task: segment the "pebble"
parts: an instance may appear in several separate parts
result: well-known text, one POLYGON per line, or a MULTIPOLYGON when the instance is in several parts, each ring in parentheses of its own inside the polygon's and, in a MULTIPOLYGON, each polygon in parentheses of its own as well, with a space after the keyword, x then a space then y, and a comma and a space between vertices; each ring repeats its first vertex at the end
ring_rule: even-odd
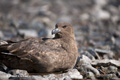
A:
POLYGON ((27 37, 38 37, 38 32, 37 34, 36 30, 30 29, 19 29, 19 33, 22 34, 24 34, 26 38, 27 37))
POLYGON ((8 74, 4 72, 0 71, 0 80, 8 80, 10 76, 13 76, 10 74, 8 74))
POLYGON ((3 64, 0 64, 0 71, 7 72, 8 72, 9 69, 3 64))
POLYGON ((120 72, 117 71, 116 74, 119 79, 120 77, 120 72))
POLYGON ((25 70, 13 69, 15 70, 11 70, 7 73, 13 74, 11 75, 15 75, 24 76, 29 75, 29 73, 25 70))
POLYGON ((70 77, 72 79, 77 79, 80 80, 78 79, 83 79, 83 77, 77 69, 72 69, 67 72, 67 73, 70 77))
POLYGON ((110 72, 116 73, 118 70, 118 68, 114 66, 109 66, 108 69, 109 73, 110 72))
POLYGON ((0 32, 0 38, 3 38, 4 36, 1 30, 0 32))
POLYGON ((89 78, 93 80, 96 80, 95 75, 91 72, 87 72, 85 76, 87 78, 89 78))

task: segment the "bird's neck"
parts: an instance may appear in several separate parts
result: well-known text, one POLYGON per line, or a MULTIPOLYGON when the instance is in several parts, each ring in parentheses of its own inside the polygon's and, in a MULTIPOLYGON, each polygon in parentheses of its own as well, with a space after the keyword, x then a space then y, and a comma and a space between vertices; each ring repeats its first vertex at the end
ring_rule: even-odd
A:
POLYGON ((70 51, 71 50, 76 50, 77 52, 77 48, 75 39, 74 35, 66 35, 68 36, 63 36, 62 35, 61 40, 64 44, 62 44, 65 49, 70 51))

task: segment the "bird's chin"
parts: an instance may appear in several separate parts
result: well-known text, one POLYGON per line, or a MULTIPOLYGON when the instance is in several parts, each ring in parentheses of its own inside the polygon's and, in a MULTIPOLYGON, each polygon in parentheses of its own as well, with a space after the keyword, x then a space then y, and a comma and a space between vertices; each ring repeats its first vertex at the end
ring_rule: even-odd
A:
POLYGON ((56 33, 55 36, 55 38, 62 38, 62 36, 58 33, 56 33))

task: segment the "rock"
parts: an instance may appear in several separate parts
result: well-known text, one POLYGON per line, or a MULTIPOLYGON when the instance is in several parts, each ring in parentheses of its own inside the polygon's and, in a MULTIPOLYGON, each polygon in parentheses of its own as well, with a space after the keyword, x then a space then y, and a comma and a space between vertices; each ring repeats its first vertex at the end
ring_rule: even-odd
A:
POLYGON ((113 59, 114 55, 113 51, 109 50, 99 49, 96 48, 95 50, 101 58, 108 59, 113 59))
POLYGON ((55 22, 66 22, 71 23, 71 16, 62 16, 55 22))
POLYGON ((91 71, 96 75, 100 75, 99 71, 95 68, 90 65, 86 65, 84 64, 81 66, 85 69, 87 69, 87 71, 91 71))
MULTIPOLYGON (((9 80, 35 80, 35 79, 31 77, 33 76, 23 76, 15 75, 17 76, 14 75, 10 77, 9 80)), ((40 78, 40 80, 41 80, 41 79, 40 78)))
POLYGON ((53 74, 50 74, 48 75, 43 75, 43 78, 56 78, 54 77, 58 75, 53 74))
POLYGON ((1 40, 0 41, 0 45, 8 44, 8 42, 1 40))
POLYGON ((109 73, 110 72, 116 73, 118 70, 118 68, 114 66, 109 66, 108 69, 109 73))
POLYGON ((98 6, 102 7, 107 4, 107 0, 95 0, 96 4, 96 6, 98 6))
POLYGON ((19 29, 19 33, 22 34, 26 35, 24 36, 27 37, 38 37, 38 33, 34 30, 30 29, 19 29))
POLYGON ((95 11, 91 11, 93 16, 94 16, 96 20, 108 20, 110 17, 110 13, 108 11, 100 9, 102 8, 98 6, 96 6, 93 10, 95 11))
POLYGON ((0 63, 0 71, 7 72, 8 72, 9 69, 3 64, 0 63))
POLYGON ((117 71, 116 74, 119 79, 120 77, 120 72, 117 71))
POLYGON ((4 36, 1 30, 0 32, 0 38, 3 38, 4 36))
POLYGON ((11 75, 12 74, 8 74, 4 72, 0 71, 0 80, 8 80, 11 75))
POLYGON ((88 65, 92 62, 91 59, 84 55, 82 55, 82 57, 79 62, 78 65, 84 64, 88 64, 88 65))
POLYGON ((25 76, 30 74, 25 70, 13 69, 15 70, 11 70, 7 73, 9 73, 13 75, 16 75, 25 76))
MULTIPOLYGON (((43 80, 45 79, 48 80, 75 80, 73 79, 78 80, 83 79, 83 77, 77 69, 70 69, 67 73, 57 74, 56 74, 43 75, 42 79, 43 77, 43 80)), ((40 76, 40 78, 41 78, 41 77, 40 76)))
POLYGON ((94 59, 100 59, 99 55, 98 54, 95 50, 91 49, 86 50, 92 55, 96 58, 94 59))
POLYGON ((81 14, 79 17, 80 19, 85 21, 89 19, 90 18, 89 14, 85 13, 81 14))
POLYGON ((41 76, 33 75, 32 78, 34 80, 50 80, 47 78, 45 78, 41 76))
POLYGON ((113 52, 109 50, 97 49, 96 47, 95 51, 99 54, 104 55, 105 54, 109 54, 113 55, 113 52))
POLYGON ((107 66, 111 65, 115 66, 120 67, 120 61, 112 59, 111 60, 107 59, 102 59, 104 60, 94 60, 91 64, 95 66, 95 65, 98 66, 107 66))
POLYGON ((72 80, 70 77, 66 77, 62 80, 72 80))
POLYGON ((95 60, 95 57, 87 51, 83 51, 82 53, 81 51, 81 55, 85 55, 86 56, 90 59, 93 60, 95 60))
POLYGON ((99 71, 95 68, 93 66, 92 68, 91 62, 92 64, 92 60, 90 60, 87 56, 83 55, 82 56, 82 57, 79 61, 77 65, 77 69, 84 73, 87 73, 87 71, 92 71, 92 72, 96 74, 94 75, 100 75, 99 71))
POLYGON ((87 72, 85 76, 85 78, 89 78, 93 80, 96 80, 95 75, 91 72, 87 72))
POLYGON ((69 75, 71 79, 79 79, 77 80, 82 79, 83 79, 83 77, 77 69, 73 69, 69 70, 66 74, 68 74, 68 77, 69 75))
POLYGON ((105 74, 107 75, 103 75, 97 76, 97 79, 108 80, 112 80, 117 77, 116 76, 115 74, 105 74))
POLYGON ((66 73, 60 74, 58 74, 54 75, 56 74, 44 75, 43 78, 51 80, 75 80, 73 79, 78 80, 83 79, 83 77, 77 69, 71 69, 66 73))

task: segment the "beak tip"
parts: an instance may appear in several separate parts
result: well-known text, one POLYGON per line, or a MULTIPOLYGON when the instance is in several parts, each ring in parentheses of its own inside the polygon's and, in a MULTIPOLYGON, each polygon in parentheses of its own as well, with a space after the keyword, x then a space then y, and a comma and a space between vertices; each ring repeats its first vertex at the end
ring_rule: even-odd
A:
POLYGON ((57 28, 52 30, 52 35, 60 32, 61 31, 57 28))

